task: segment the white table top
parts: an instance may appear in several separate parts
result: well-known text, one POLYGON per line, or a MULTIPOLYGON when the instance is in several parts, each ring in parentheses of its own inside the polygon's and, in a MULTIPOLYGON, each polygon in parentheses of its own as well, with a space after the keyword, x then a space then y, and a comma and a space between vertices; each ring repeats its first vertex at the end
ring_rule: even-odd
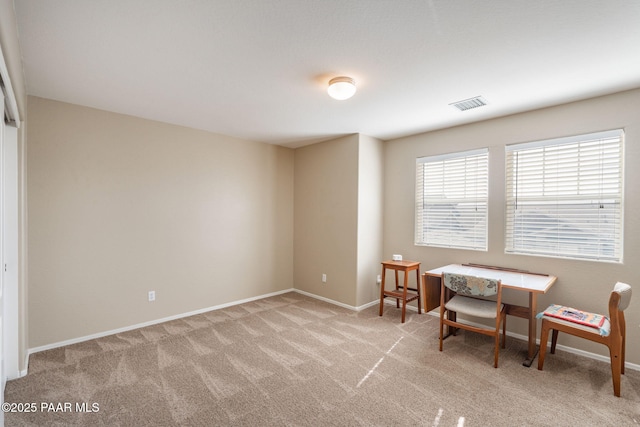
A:
POLYGON ((556 280, 557 278, 551 275, 533 274, 529 273, 508 271, 490 268, 457 264, 452 264, 427 271, 426 275, 439 276, 444 272, 468 275, 501 280, 503 287, 538 293, 546 293, 556 280))

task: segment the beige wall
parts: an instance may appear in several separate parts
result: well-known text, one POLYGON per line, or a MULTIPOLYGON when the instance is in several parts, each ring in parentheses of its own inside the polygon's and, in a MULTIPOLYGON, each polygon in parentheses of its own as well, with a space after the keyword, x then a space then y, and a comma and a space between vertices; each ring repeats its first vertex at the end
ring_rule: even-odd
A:
POLYGON ((357 256, 358 154, 359 138, 358 134, 295 149, 294 267, 294 282, 297 289, 352 306, 356 305, 357 256), (327 283, 322 282, 322 274, 327 274, 327 283))
POLYGON ((382 249, 383 142, 363 135, 352 135, 295 149, 294 282, 297 289, 353 307, 359 307, 377 299, 376 276, 379 272, 382 249), (322 274, 327 274, 327 283, 322 282, 322 274))
POLYGON ((245 141, 209 133, 29 96, 28 108, 29 298, 29 346, 33 348, 292 288, 293 284, 293 149, 245 141), (156 290, 156 302, 147 302, 147 293, 156 290))
MULTIPOLYGON (((629 282, 635 293, 627 314, 627 361, 640 365, 640 264, 640 215, 640 193, 636 185, 640 180, 640 109, 640 89, 617 94, 454 128, 388 141, 385 148, 384 254, 401 253, 408 259, 417 259, 427 269, 452 263, 471 262, 512 267, 558 275, 558 281, 548 293, 539 298, 539 309, 551 303, 560 303, 606 313, 609 294, 616 281, 629 282), (507 144, 607 130, 624 127, 626 153, 624 219, 624 264, 618 264, 504 254, 504 148, 507 144), (415 159, 419 157, 466 150, 488 146, 490 170, 489 248, 487 252, 421 247, 413 245, 414 219, 415 159)), ((560 344, 607 356, 605 347, 567 336, 560 336, 560 344)), ((521 319, 509 318, 508 329, 526 336, 525 322, 521 319)), ((526 300, 514 290, 504 296, 508 301, 526 304, 526 300)))
MULTIPOLYGON (((358 190, 357 253, 357 280, 356 303, 358 307, 376 300, 379 296, 379 288, 376 283, 376 276, 381 273, 380 263, 383 258, 382 248, 383 222, 382 212, 383 204, 384 162, 384 143, 380 140, 366 136, 360 134, 358 169, 358 190)), ((391 258, 390 254, 385 258, 391 258)))

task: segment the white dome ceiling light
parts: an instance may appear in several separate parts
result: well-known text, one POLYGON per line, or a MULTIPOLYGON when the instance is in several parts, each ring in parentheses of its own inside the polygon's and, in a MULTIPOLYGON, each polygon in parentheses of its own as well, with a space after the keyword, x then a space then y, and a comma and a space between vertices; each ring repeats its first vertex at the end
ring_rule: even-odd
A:
POLYGON ((342 76, 340 77, 335 77, 329 81, 328 92, 329 96, 337 100, 345 100, 350 98, 354 95, 356 91, 356 87, 354 79, 349 77, 342 76))

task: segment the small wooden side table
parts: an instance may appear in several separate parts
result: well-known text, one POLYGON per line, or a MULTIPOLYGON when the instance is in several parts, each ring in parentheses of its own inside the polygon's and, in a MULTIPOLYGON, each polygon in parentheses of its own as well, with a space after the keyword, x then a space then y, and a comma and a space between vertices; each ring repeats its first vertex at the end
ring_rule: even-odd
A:
POLYGON ((420 275, 419 270, 420 266, 420 262, 412 261, 390 261, 381 262, 382 266, 380 301, 380 305, 379 316, 383 315, 384 298, 389 297, 396 299, 396 307, 399 308, 399 302, 402 301, 402 323, 404 323, 407 303, 417 299, 418 313, 421 314, 420 281, 420 275), (385 278, 387 269, 394 270, 395 274, 395 289, 385 290, 385 278), (408 285, 408 274, 414 270, 416 271, 416 287, 411 289, 408 285), (398 271, 404 272, 404 281, 402 286, 399 283, 398 271))

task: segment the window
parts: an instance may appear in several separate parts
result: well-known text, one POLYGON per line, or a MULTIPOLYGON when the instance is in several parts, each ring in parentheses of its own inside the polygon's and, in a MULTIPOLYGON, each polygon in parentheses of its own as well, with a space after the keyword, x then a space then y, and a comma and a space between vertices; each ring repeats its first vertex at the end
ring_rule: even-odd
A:
POLYGON ((416 198, 415 245, 479 250, 487 250, 488 163, 488 149, 477 150, 438 156, 418 158, 416 162, 416 198))
POLYGON ((623 210, 623 130, 615 130, 599 133, 506 146, 506 253, 547 256, 615 262, 622 262, 623 210))

